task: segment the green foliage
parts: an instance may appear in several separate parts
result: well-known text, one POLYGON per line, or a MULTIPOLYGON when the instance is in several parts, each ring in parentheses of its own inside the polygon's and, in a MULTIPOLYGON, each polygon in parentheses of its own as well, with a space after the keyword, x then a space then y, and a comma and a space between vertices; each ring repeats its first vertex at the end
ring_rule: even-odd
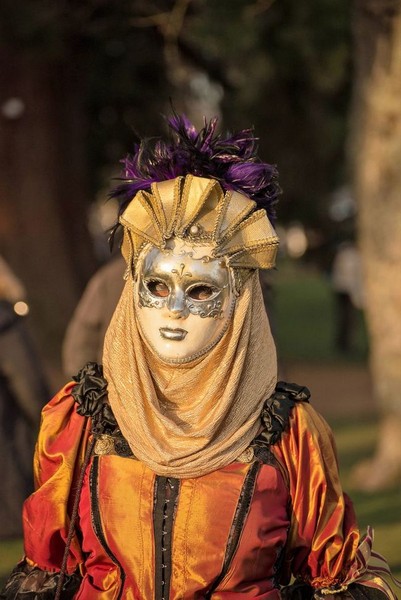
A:
MULTIPOLYGON (((279 215, 281 222, 295 219, 320 225, 327 194, 342 181, 344 170, 344 144, 351 75, 350 60, 350 3, 346 0, 310 0, 306 3, 295 0, 256 1, 242 0, 191 0, 182 28, 178 30, 177 52, 186 65, 205 72, 225 90, 222 105, 225 126, 235 130, 253 124, 261 140, 260 152, 264 159, 278 164, 284 193, 279 215)), ((132 149, 135 129, 141 135, 158 135, 163 127, 159 114, 167 111, 169 96, 179 105, 182 91, 172 85, 165 52, 165 30, 155 16, 168 14, 177 4, 172 0, 143 1, 139 0, 56 2, 49 0, 4 0, 0 9, 0 43, 9 45, 18 53, 28 52, 34 57, 72 67, 85 90, 85 104, 88 127, 87 138, 93 193, 103 184, 104 170, 116 165, 120 157, 132 149)))
POLYGON ((243 0, 211 2, 197 2, 198 11, 189 19, 183 35, 187 41, 214 62, 220 62, 224 76, 219 80, 225 88, 223 111, 226 123, 232 128, 242 127, 251 121, 261 141, 260 145, 261 155, 267 160, 278 164, 284 193, 279 214, 280 221, 300 220, 322 226, 328 193, 344 180, 344 146, 351 79, 351 4, 345 0, 333 2, 329 0, 253 2, 243 0))

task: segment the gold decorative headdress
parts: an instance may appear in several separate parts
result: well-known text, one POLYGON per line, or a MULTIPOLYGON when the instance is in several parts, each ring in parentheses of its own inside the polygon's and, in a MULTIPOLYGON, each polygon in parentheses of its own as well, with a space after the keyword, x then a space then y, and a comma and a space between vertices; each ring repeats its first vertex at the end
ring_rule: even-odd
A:
POLYGON ((134 267, 141 251, 147 243, 163 249, 170 238, 175 237, 188 242, 193 246, 208 245, 213 247, 212 258, 225 257, 228 265, 235 268, 237 274, 257 268, 270 268, 274 266, 278 245, 278 239, 271 223, 275 216, 274 208, 280 191, 277 179, 278 174, 275 166, 261 161, 257 155, 257 139, 250 128, 227 135, 216 134, 217 118, 205 121, 203 129, 197 130, 184 115, 175 114, 167 120, 173 135, 171 140, 160 139, 144 140, 135 149, 134 154, 124 160, 124 171, 119 185, 113 190, 112 195, 120 200, 120 219, 113 229, 111 238, 120 224, 124 226, 124 238, 122 250, 130 269, 134 267))
POLYGON ((272 268, 275 264, 279 240, 264 209, 255 210, 257 203, 236 191, 223 192, 218 180, 191 175, 187 176, 152 184, 151 192, 139 191, 120 217, 120 222, 124 227, 124 236, 122 252, 129 266, 135 265, 141 251, 149 243, 161 249, 165 247, 166 241, 172 237, 182 238, 193 245, 209 245, 213 247, 212 258, 226 257, 228 266, 244 269, 272 268))

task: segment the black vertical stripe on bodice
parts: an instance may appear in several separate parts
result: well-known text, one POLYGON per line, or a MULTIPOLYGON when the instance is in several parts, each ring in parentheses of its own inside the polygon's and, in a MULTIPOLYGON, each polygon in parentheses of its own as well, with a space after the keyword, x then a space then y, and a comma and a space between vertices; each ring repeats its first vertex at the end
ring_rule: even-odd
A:
POLYGON ((228 571, 235 553, 238 547, 240 538, 250 507, 257 477, 261 464, 259 461, 255 461, 250 468, 245 478, 234 516, 229 535, 222 570, 220 574, 212 584, 204 598, 206 599, 210 598, 212 594, 225 577, 228 571))
POLYGON ((155 482, 154 507, 154 530, 155 552, 155 600, 169 600, 170 583, 172 564, 172 539, 173 521, 179 492, 180 480, 169 477, 157 476, 155 482))

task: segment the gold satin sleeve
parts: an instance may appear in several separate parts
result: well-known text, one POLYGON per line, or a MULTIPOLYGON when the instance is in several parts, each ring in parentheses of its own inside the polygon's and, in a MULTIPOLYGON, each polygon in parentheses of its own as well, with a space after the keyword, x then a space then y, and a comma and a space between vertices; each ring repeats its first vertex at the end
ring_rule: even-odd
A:
POLYGON ((315 588, 323 588, 340 585, 345 578, 354 559, 359 541, 359 533, 352 504, 348 497, 343 493, 339 477, 337 458, 332 432, 323 418, 308 403, 299 403, 294 407, 289 427, 273 450, 287 472, 292 506, 292 514, 289 535, 286 568, 286 579, 292 573, 296 578, 308 583, 315 588))
MULTIPOLYGON (((25 554, 29 564, 51 572, 56 571, 60 569, 68 533, 73 492, 82 462, 87 438, 89 434, 87 419, 77 414, 74 400, 70 394, 73 384, 69 384, 58 393, 43 409, 41 426, 35 452, 34 462, 35 492, 25 501, 23 509, 24 542, 25 554)), ((71 573, 83 560, 78 539, 74 536, 71 545, 67 571, 71 573)))

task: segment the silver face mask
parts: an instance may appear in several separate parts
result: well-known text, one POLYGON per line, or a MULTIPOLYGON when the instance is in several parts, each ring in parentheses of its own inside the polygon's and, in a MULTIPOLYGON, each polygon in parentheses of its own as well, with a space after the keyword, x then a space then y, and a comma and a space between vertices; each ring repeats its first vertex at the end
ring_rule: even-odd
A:
POLYGON ((143 259, 138 265, 139 269, 135 283, 135 301, 138 308, 137 315, 140 331, 149 346, 166 362, 183 363, 191 361, 207 352, 219 342, 228 327, 235 301, 231 279, 231 273, 224 260, 210 258, 211 248, 206 246, 194 248, 186 245, 180 240, 172 239, 167 250, 160 250, 154 247, 147 251, 143 259))

